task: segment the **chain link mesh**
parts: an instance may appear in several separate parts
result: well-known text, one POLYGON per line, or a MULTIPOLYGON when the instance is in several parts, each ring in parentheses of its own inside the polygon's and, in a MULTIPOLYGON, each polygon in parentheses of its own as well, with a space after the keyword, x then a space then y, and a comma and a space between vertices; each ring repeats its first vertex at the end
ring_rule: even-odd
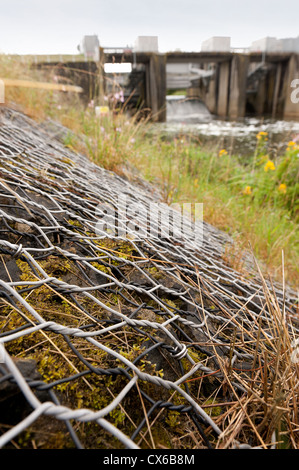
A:
MULTIPOLYGON (((13 446, 17 437, 29 429, 39 446, 75 446, 79 448, 130 448, 153 447, 156 439, 175 447, 214 447, 223 431, 222 423, 206 404, 209 397, 221 396, 223 401, 232 401, 247 392, 253 378, 250 372, 257 362, 252 344, 268 341, 270 354, 275 337, 272 314, 265 295, 265 289, 251 256, 244 254, 243 262, 247 272, 238 272, 228 265, 225 256, 227 246, 234 246, 229 236, 202 222, 197 222, 193 231, 176 237, 176 212, 164 204, 159 204, 159 215, 149 236, 122 230, 135 224, 146 229, 146 214, 150 204, 161 201, 158 191, 145 183, 135 183, 95 165, 85 157, 64 146, 60 139, 67 130, 57 125, 41 126, 19 112, 3 108, 0 115, 0 252, 1 256, 0 285, 1 298, 0 335, 0 398, 8 407, 7 388, 26 401, 21 411, 15 410, 0 425, 0 447, 13 446), (118 219, 112 218, 106 227, 96 225, 110 206, 118 219), (120 194, 133 205, 135 212, 128 215, 120 205, 120 194), (174 231, 166 235, 166 221, 172 219, 174 231), (233 391, 227 387, 226 374, 234 370, 231 380, 233 391), (33 364, 34 371, 28 372, 28 364, 33 364), (180 426, 188 431, 177 432, 180 426), (171 441, 172 430, 176 437, 171 441)), ((296 293, 268 280, 266 284, 294 334, 298 334, 296 293)))

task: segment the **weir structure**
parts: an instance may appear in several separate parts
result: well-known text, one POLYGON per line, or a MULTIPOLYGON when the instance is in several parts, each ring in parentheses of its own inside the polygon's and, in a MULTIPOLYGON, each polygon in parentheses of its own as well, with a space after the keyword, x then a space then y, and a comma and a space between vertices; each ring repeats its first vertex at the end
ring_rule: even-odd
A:
POLYGON ((187 87, 187 96, 201 99, 213 115, 223 118, 234 120, 248 116, 265 117, 299 120, 299 101, 292 98, 294 80, 299 79, 299 55, 291 53, 264 53, 250 52, 246 53, 226 52, 171 52, 163 54, 159 53, 137 53, 129 50, 113 51, 101 49, 100 58, 101 65, 108 63, 133 63, 133 73, 139 68, 144 73, 143 88, 144 105, 152 110, 153 119, 162 122, 166 120, 166 97, 168 86, 168 71, 170 67, 178 67, 177 79, 179 76, 179 66, 183 64, 189 64, 190 72, 194 66, 202 72, 190 79, 191 86, 187 87))
POLYGON ((166 53, 150 52, 139 52, 126 48, 100 48, 97 61, 71 56, 63 56, 58 61, 56 56, 42 56, 35 60, 35 66, 42 68, 55 68, 59 76, 66 76, 84 89, 85 102, 96 97, 101 99, 111 91, 111 84, 116 77, 105 72, 105 65, 128 63, 132 64, 132 71, 121 85, 124 90, 127 108, 142 109, 146 112, 150 112, 152 121, 166 122, 166 95, 176 90, 184 90, 187 98, 201 100, 211 114, 221 119, 236 120, 246 117, 269 118, 299 121, 299 54, 288 52, 236 52, 170 52, 166 53))

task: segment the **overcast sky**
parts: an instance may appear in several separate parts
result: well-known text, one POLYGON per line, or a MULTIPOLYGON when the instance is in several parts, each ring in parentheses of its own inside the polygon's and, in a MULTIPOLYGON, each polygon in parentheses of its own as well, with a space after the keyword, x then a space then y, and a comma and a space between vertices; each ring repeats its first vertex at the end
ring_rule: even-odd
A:
POLYGON ((255 40, 267 36, 282 37, 297 37, 299 33, 299 0, 144 0, 0 0, 0 52, 24 54, 77 54, 77 46, 85 35, 97 34, 102 47, 113 47, 132 46, 138 35, 158 36, 160 52, 178 49, 185 51, 200 51, 202 42, 213 36, 231 36, 231 47, 247 47, 255 40))

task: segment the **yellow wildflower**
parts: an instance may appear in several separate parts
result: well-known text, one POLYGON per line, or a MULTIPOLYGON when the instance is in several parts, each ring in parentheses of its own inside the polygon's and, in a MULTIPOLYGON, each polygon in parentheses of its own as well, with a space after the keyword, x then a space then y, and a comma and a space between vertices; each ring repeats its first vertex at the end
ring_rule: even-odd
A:
POLYGON ((278 191, 281 193, 286 194, 287 186, 285 185, 287 184, 281 183, 278 188, 278 191))
POLYGON ((220 157, 224 155, 227 155, 228 153, 225 149, 221 149, 219 152, 219 155, 220 157))
POLYGON ((265 154, 266 155, 261 155, 259 158, 259 163, 261 164, 268 161, 269 159, 269 155, 265 154))
POLYGON ((246 186, 243 191, 243 194, 246 195, 250 195, 252 194, 252 190, 251 186, 246 186))
POLYGON ((288 151, 295 150, 299 148, 296 143, 297 142, 291 141, 287 143, 289 144, 288 145, 286 150, 288 151))
POLYGON ((259 140, 263 139, 267 140, 266 138, 268 135, 268 133, 263 131, 260 131, 256 136, 257 139, 259 140))
POLYGON ((268 172, 270 170, 275 170, 275 165, 273 161, 269 160, 268 161, 264 167, 264 171, 268 172))

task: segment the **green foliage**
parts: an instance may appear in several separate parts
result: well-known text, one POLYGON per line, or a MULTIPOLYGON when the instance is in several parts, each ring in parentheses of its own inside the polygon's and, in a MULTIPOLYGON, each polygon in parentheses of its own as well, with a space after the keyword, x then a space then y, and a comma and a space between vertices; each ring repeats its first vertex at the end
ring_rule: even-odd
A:
MULTIPOLYGON (((291 141, 288 145, 284 154, 275 161, 269 157, 263 146, 261 149, 261 144, 258 145, 254 161, 254 166, 247 180, 252 190, 253 197, 257 201, 259 206, 262 207, 270 203, 275 208, 281 208, 289 211, 291 217, 298 222, 298 205, 299 185, 298 181, 299 171, 299 163, 298 159, 299 151, 299 146, 291 141)), ((265 137, 259 133, 257 136, 259 142, 263 141, 265 137)))
POLYGON ((214 399, 210 399, 205 402, 205 405, 210 405, 215 403, 215 407, 206 408, 205 410, 207 414, 213 417, 219 416, 221 413, 221 407, 219 406, 217 406, 217 401, 216 403, 214 399))
POLYGON ((138 158, 131 156, 131 160, 149 180, 160 186, 163 198, 166 203, 202 202, 204 206, 204 220, 235 237, 248 248, 248 241, 253 248, 255 254, 269 271, 281 270, 281 252, 284 251, 284 266, 286 279, 295 285, 298 278, 297 262, 298 258, 298 246, 296 242, 296 231, 298 224, 298 194, 299 152, 298 145, 290 141, 284 153, 274 157, 269 155, 267 132, 262 132, 257 135, 256 149, 251 158, 240 158, 217 145, 205 147, 194 136, 180 135, 173 137, 153 133, 148 135, 139 149, 138 158), (150 142, 150 151, 147 149, 150 142))

